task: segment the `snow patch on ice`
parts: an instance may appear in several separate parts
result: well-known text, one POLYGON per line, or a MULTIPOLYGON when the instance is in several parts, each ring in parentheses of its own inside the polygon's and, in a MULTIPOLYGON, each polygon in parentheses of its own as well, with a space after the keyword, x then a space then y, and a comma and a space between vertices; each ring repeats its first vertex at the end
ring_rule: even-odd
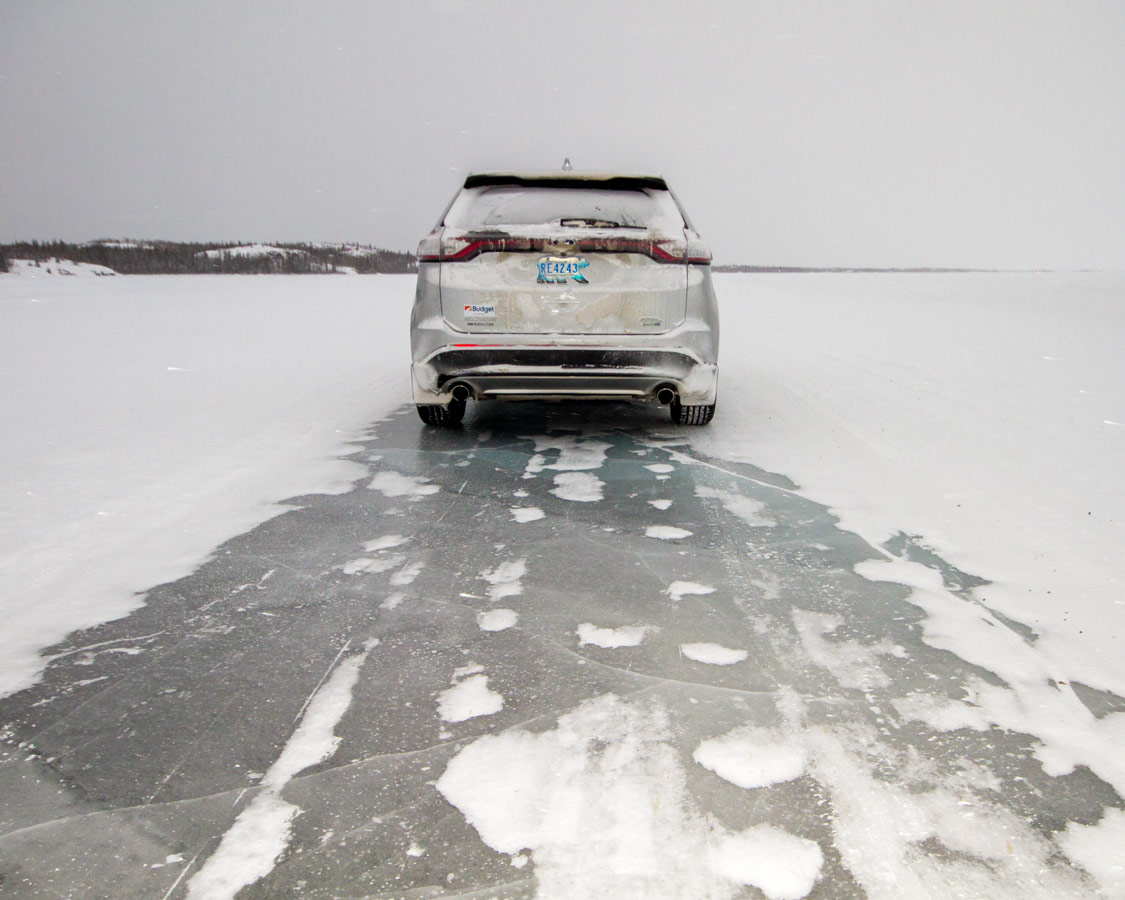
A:
POLYGON ((495 568, 481 572, 479 577, 491 584, 488 592, 490 600, 494 602, 513 596, 521 594, 523 590, 521 580, 527 574, 526 559, 518 559, 503 563, 495 568))
POLYGON ((472 674, 438 695, 438 711, 443 720, 449 722, 459 722, 477 717, 495 714, 503 708, 504 702, 502 695, 488 688, 487 676, 480 674, 472 674))
POLYGON ((555 488, 550 491, 561 499, 578 502, 595 502, 603 499, 602 491, 605 484, 600 479, 586 472, 564 472, 554 477, 555 488))
POLYGON ((536 474, 546 469, 564 472, 598 469, 604 464, 607 452, 611 445, 601 441, 565 436, 557 437, 535 436, 535 455, 531 457, 525 469, 525 474, 536 474), (543 454, 552 450, 558 451, 558 456, 555 462, 549 464, 543 454))
POLYGON ((424 567, 424 563, 420 561, 414 561, 404 566, 390 578, 390 584, 397 587, 406 586, 412 584, 424 567))
POLYGON ((871 900, 900 900, 905 897, 1019 897, 1028 900, 1079 900, 1090 897, 1088 888, 1072 871, 1049 862, 1058 849, 1007 807, 987 800, 990 778, 979 779, 970 769, 965 775, 935 781, 934 772, 924 760, 881 744, 871 729, 853 727, 852 731, 810 728, 799 735, 809 750, 809 772, 830 794, 833 812, 834 845, 842 860, 871 900), (940 854, 927 851, 922 845, 932 842, 949 852, 940 854), (886 771, 897 771, 896 778, 887 780, 886 771))
POLYGON ((669 499, 659 499, 647 501, 648 503, 658 510, 665 511, 672 505, 673 501, 669 499))
POLYGON ((377 490, 389 498, 406 497, 414 500, 440 492, 439 485, 429 483, 429 479, 419 476, 410 476, 391 470, 378 472, 372 479, 369 485, 370 489, 377 490))
POLYGON ((702 741, 692 755, 696 762, 728 781, 740 787, 750 789, 789 781, 799 777, 804 773, 807 761, 806 750, 801 744, 773 730, 749 727, 736 729, 722 736, 702 741))
POLYGON ((685 529, 673 526, 656 525, 647 527, 645 533, 646 537, 662 540, 677 540, 686 538, 692 536, 693 532, 685 529))
POLYGON ((509 511, 515 521, 522 524, 536 521, 544 518, 545 514, 543 510, 537 507, 512 507, 509 511))
POLYGON ((367 542, 363 545, 366 552, 374 552, 396 548, 408 542, 410 538, 395 534, 388 534, 367 542))
POLYGON ((680 601, 684 596, 693 595, 706 595, 716 592, 713 586, 687 581, 675 581, 665 591, 673 601, 680 601))
POLYGON ((330 758, 337 750, 341 739, 333 732, 350 706, 360 671, 377 640, 365 643, 363 652, 349 657, 338 664, 331 676, 312 696, 295 731, 286 743, 279 757, 267 771, 261 783, 261 790, 240 814, 224 835, 215 851, 188 883, 188 897, 198 900, 226 900, 269 873, 287 847, 291 836, 291 822, 302 810, 281 798, 282 789, 299 773, 330 758))
POLYGON ((748 652, 744 650, 729 648, 714 643, 697 642, 680 644, 680 651, 684 656, 695 661, 707 664, 723 666, 733 665, 748 659, 748 652))
POLYGON ((823 853, 816 842, 796 836, 770 825, 762 824, 741 832, 720 837, 711 850, 712 865, 716 873, 736 883, 758 887, 770 900, 799 900, 810 892, 818 879, 823 862, 823 853))
POLYGON ((644 468, 655 474, 668 474, 675 471, 675 467, 669 464, 662 463, 644 465, 644 468))
POLYGON ((797 609, 793 609, 792 618, 803 650, 814 663, 828 670, 842 687, 868 690, 889 685, 889 679, 878 663, 877 657, 881 654, 898 655, 899 648, 889 642, 884 642, 874 645, 863 645, 856 642, 830 640, 825 636, 831 634, 845 622, 838 616, 797 609))
POLYGON ((398 566, 406 559, 399 554, 380 558, 373 558, 363 557, 351 560, 343 566, 342 572, 347 575, 368 574, 376 574, 388 571, 398 566))
POLYGON ((380 603, 380 608, 386 610, 392 610, 396 608, 402 603, 405 598, 404 594, 396 592, 390 595, 380 603))
POLYGON ((1092 875, 1106 897, 1125 897, 1125 811, 1109 807, 1100 821, 1094 825, 1086 826, 1071 822, 1060 837, 1060 843, 1067 856, 1092 875))
POLYGON ((626 702, 611 694, 590 700, 559 718, 556 728, 538 734, 519 729, 478 738, 455 755, 436 784, 442 796, 457 808, 490 848, 518 859, 529 850, 535 866, 538 900, 555 900, 599 896, 642 900, 673 900, 705 896, 710 900, 730 900, 737 892, 743 872, 716 873, 711 866, 725 865, 725 858, 712 858, 708 849, 716 834, 706 818, 691 806, 678 753, 670 743, 671 727, 664 709, 655 702, 626 702))
POLYGON ((655 626, 624 626, 616 628, 599 627, 589 623, 581 623, 576 630, 580 646, 589 644, 609 649, 638 646, 648 634, 657 630, 655 626))
POLYGON ((948 591, 939 572, 917 563, 899 559, 887 561, 871 560, 855 566, 857 573, 871 580, 899 583, 913 589, 907 599, 928 614, 922 623, 922 640, 930 646, 951 652, 967 662, 996 674, 1006 684, 998 686, 973 677, 967 683, 965 701, 937 699, 915 694, 895 702, 901 714, 923 721, 937 729, 973 728, 982 731, 994 725, 1011 731, 1034 735, 1041 743, 1034 753, 1047 773, 1054 776, 1064 775, 1083 763, 1125 797, 1125 759, 1119 750, 1125 743, 1125 713, 1111 714, 1100 719, 1094 716, 1071 688, 1065 673, 1056 669, 1038 649, 990 613, 986 604, 969 601, 948 591))
POLYGON ((460 679, 464 678, 468 676, 484 672, 484 666, 475 662, 471 662, 466 665, 455 669, 451 680, 455 682, 460 679))
POLYGON ((518 622, 519 614, 510 609, 498 608, 482 612, 477 614, 478 625, 482 631, 495 632, 505 630, 515 626, 518 622))
POLYGON ((765 507, 764 502, 745 497, 739 494, 721 491, 704 485, 696 486, 695 492, 697 497, 718 499, 726 510, 749 526, 754 527, 772 527, 777 525, 775 520, 762 514, 765 507))

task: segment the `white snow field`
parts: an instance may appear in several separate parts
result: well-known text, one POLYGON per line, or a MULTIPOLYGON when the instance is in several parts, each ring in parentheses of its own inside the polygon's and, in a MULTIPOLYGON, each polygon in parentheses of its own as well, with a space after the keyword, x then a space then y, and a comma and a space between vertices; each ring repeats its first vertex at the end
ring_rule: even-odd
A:
MULTIPOLYGON (((1125 796, 1125 712, 1094 717, 1068 687, 1075 681, 1125 697, 1123 557, 1125 522, 1125 273, 717 275, 723 322, 720 407, 708 429, 668 429, 676 467, 742 461, 791 478, 798 493, 829 506, 846 527, 878 547, 903 532, 980 584, 975 599, 1035 633, 1027 640, 957 597, 935 569, 891 555, 856 566, 863 579, 905 584, 923 615, 922 639, 997 677, 967 686, 970 702, 914 693, 895 701, 901 715, 939 729, 1001 727, 1039 738, 1035 756, 1047 774, 1062 775, 1081 763, 1125 796)), ((128 613, 151 586, 189 573, 223 541, 278 513, 287 497, 360 485, 407 505, 427 503, 441 488, 423 478, 387 470, 372 478, 341 458, 371 423, 409 401, 407 336, 412 277, 253 276, 70 278, 24 272, 0 277, 0 681, 0 694, 30 684, 43 670, 39 652, 75 630, 128 613)), ((488 844, 521 868, 533 854, 539 897, 580 896, 575 883, 607 873, 653 897, 733 895, 749 884, 775 900, 806 896, 828 864, 818 844, 767 824, 732 832, 684 813, 689 763, 747 790, 810 775, 834 796, 835 851, 870 897, 926 896, 939 871, 910 850, 931 834, 952 852, 981 855, 1015 878, 1009 895, 1076 896, 1070 876, 1039 880, 1051 848, 1012 815, 962 808, 951 792, 915 795, 853 767, 843 734, 786 719, 784 727, 718 733, 695 746, 693 764, 672 751, 667 715, 657 703, 605 695, 585 701, 543 728, 514 727, 483 734, 458 752, 434 783, 488 844)), ((795 607, 790 614, 802 653, 845 686, 868 690, 882 673, 869 658, 908 652, 890 641, 860 646, 834 637, 844 618, 795 607)), ((538 453, 524 476, 545 473, 559 498, 597 509, 605 484, 595 476, 610 445, 558 437, 536 439, 538 453)), ((1096 880, 1104 897, 1120 895, 1125 819, 1111 809, 1094 825, 1070 823, 1057 844, 1096 880)), ((480 631, 523 628, 517 604, 535 592, 527 560, 511 549, 460 587, 513 605, 481 612, 480 631)), ((443 722, 481 721, 507 711, 482 666, 469 663, 436 698, 443 722)), ((405 535, 363 534, 346 569, 357 576, 396 569, 391 586, 409 585, 422 570, 405 535)), ((253 860, 212 865, 209 875, 237 884, 282 843, 293 811, 267 792, 245 820, 269 837, 253 860)), ((643 623, 610 628, 575 618, 578 640, 616 656, 645 650, 664 633, 643 623)), ((701 642, 682 645, 683 656, 701 666, 747 665, 743 648, 701 642)), ((774 525, 759 502, 705 488, 703 492, 752 529, 774 525)), ((669 580, 666 594, 682 609, 721 583, 669 580)), ((667 501, 653 501, 653 548, 688 553, 659 521, 667 501)), ((338 719, 325 713, 308 758, 327 759, 338 719)), ((511 507, 513 534, 545 527, 520 507, 511 507)))
MULTIPOLYGON (((1125 273, 903 274, 716 275, 723 319, 722 400, 713 425, 688 433, 695 446, 717 457, 747 461, 794 479, 801 494, 829 505, 847 527, 878 545, 900 531, 917 536, 962 570, 992 582, 978 591, 984 601, 1040 634, 1036 648, 1059 679, 1125 694, 1125 594, 1122 570, 1125 517, 1125 273)), ((19 273, 0 276, 0 410, 5 430, 0 455, 0 587, 3 605, 0 693, 24 687, 42 669, 36 652, 70 632, 129 612, 152 585, 187 574, 220 542, 279 512, 278 501, 307 492, 343 490, 358 471, 338 458, 372 421, 409 400, 407 332, 412 276, 230 276, 39 277, 22 266, 19 273)), ((574 475, 601 463, 603 446, 566 446, 555 468, 574 475)), ((413 495, 435 488, 389 478, 376 489, 413 495)), ((592 484, 561 482, 561 492, 583 501, 601 494, 592 484)), ((737 511, 755 525, 756 508, 737 511)))
MULTIPOLYGON (((916 536, 960 570, 991 582, 975 592, 987 605, 1035 630, 1045 677, 1125 693, 1125 273, 819 274, 715 277, 722 313, 722 399, 714 424, 692 440, 695 447, 719 457, 742 460, 791 477, 801 494, 828 505, 848 528, 877 546, 899 532, 916 536)), ((948 649, 958 652, 959 635, 952 633, 948 649)))
POLYGON ((36 277, 34 268, 0 276, 0 678, 0 695, 30 684, 44 667, 38 652, 76 630, 124 615, 141 603, 144 590, 192 572, 221 542, 282 511, 277 501, 307 493, 343 491, 365 470, 339 458, 374 420, 409 399, 407 330, 412 276, 224 276, 36 277))

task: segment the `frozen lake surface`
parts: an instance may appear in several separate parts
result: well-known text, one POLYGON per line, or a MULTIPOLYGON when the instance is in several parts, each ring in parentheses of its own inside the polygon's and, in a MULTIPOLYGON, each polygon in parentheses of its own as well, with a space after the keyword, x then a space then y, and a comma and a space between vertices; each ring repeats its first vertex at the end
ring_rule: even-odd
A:
POLYGON ((930 573, 929 595, 952 625, 983 627, 989 615, 966 594, 974 580, 906 540, 892 557, 839 528, 824 508, 794 494, 785 478, 703 457, 653 409, 620 405, 481 407, 462 432, 424 430, 409 407, 377 426, 356 459, 369 473, 349 493, 300 497, 295 509, 226 544, 195 574, 152 591, 144 608, 60 646, 43 684, 4 703, 5 718, 34 740, 37 760, 11 761, 3 768, 9 833, 0 839, 0 858, 12 896, 155 896, 186 870, 187 896, 289 896, 499 896, 738 897, 826 896, 1093 896, 1091 881, 1058 859, 1057 832, 1072 823, 1093 824, 1117 801, 1113 788, 1088 767, 1047 774, 1029 736, 974 726, 964 695, 1002 690, 990 674, 924 642, 927 616, 907 587, 855 571, 930 573), (559 490, 575 473, 597 482, 600 500, 559 490), (35 773, 42 759, 68 790, 35 773), (684 537, 653 539, 653 527, 677 529, 684 537), (511 511, 533 508, 544 515, 523 521, 511 511))
MULTIPOLYGON (((244 339, 261 368, 250 425, 282 444, 287 417, 328 417, 341 435, 315 437, 281 461, 260 455, 262 434, 216 439, 215 459, 176 468, 179 490, 244 457, 259 486, 232 506, 261 524, 201 512, 208 553, 121 610, 93 597, 88 628, 65 637, 66 606, 37 601, 54 628, 43 676, 0 700, 0 894, 6 897, 771 897, 1119 897, 1125 841, 1125 706, 1105 647, 1120 627, 1109 563, 1062 579, 1088 588, 1073 607, 1105 624, 1083 659, 1065 631, 1054 643, 990 599, 1014 588, 958 555, 972 529, 926 532, 940 517, 922 487, 906 489, 912 464, 882 450, 915 447, 923 430, 890 413, 916 392, 904 356, 917 361, 932 341, 884 351, 871 332, 891 307, 907 304, 914 319, 966 283, 930 275, 913 279, 727 279, 724 298, 759 298, 755 316, 779 337, 769 348, 749 338, 750 313, 724 309, 729 365, 719 416, 711 429, 676 429, 656 406, 546 404, 473 405, 462 431, 429 431, 389 390, 366 406, 344 373, 367 371, 368 391, 395 376, 394 335, 373 341, 388 353, 363 370, 364 340, 335 323, 336 352, 275 327, 269 340, 244 339), (865 321, 835 367, 821 328, 803 317, 836 301, 865 321), (830 397, 840 430, 813 441, 820 397, 830 397), (301 457, 321 460, 309 494, 280 493, 300 476, 301 457), (851 466, 825 505, 808 495, 840 466, 851 466), (786 380, 806 392, 784 410, 771 384, 786 380), (909 384, 871 398, 871 375, 909 384), (279 399, 301 382, 307 388, 296 409, 279 399), (905 528, 887 531, 897 501, 905 528), (865 458, 873 428, 885 443, 865 458), (806 347, 782 339, 808 332, 806 347), (346 463, 330 459, 344 439, 346 463)), ((243 309, 248 324, 270 304, 291 322, 305 284, 325 293, 337 313, 367 316, 355 279, 148 279, 148 285, 215 284, 220 298, 259 292, 243 309)), ((957 397, 978 424, 989 395, 954 390, 955 372, 927 372, 945 387, 915 409, 927 429, 957 397)), ((1119 432, 1103 422, 1087 455, 1110 498, 1121 491, 1121 475, 1105 464, 1119 432)), ((979 467, 1011 492, 1034 464, 985 458, 979 467)), ((130 543, 144 573, 167 563, 168 535, 130 543)), ((1034 283, 993 278, 969 283, 998 318, 1012 300, 995 287, 1034 283)), ((196 440, 170 416, 154 438, 162 449, 196 440)), ((973 472, 936 450, 927 460, 936 480, 973 472)), ((408 297, 408 279, 378 280, 379 298, 408 297)), ((988 446, 1027 437, 1009 423, 997 423, 988 446)), ((9 564, 9 585, 23 597, 40 588, 9 564)), ((988 508, 986 477, 958 496, 988 508)), ((223 353, 196 348, 214 367, 246 370, 223 353)), ((50 548, 48 512, 39 507, 38 553, 50 548)), ((1076 503, 1105 501, 1082 490, 1084 475, 1067 481, 1076 503)), ((1088 542, 1104 547, 1117 526, 1088 529, 1088 542)), ((1085 373, 1110 365, 1092 340, 1085 373)), ((1019 561, 1000 536, 988 560, 1019 561)), ((1036 308, 1039 327, 1055 310, 1051 292, 1036 308)), ((93 582, 75 565, 68 581, 90 593, 93 582)), ((91 560, 115 547, 90 536, 91 560)), ((13 321, 30 322, 41 310, 20 306, 13 321)), ((1109 377, 1098 402, 1117 403, 1109 377)), ((143 432, 121 413, 121 433, 143 432)), ((120 576, 123 554, 101 570, 120 576)))

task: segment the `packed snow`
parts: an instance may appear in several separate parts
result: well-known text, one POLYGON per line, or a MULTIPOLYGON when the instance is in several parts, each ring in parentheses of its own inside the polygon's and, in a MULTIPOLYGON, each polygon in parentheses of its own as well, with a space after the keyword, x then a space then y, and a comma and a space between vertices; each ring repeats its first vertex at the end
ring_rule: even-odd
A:
POLYGON ((503 608, 496 608, 477 614, 477 621, 481 630, 491 632, 501 631, 515 626, 518 622, 518 613, 514 610, 503 608))
POLYGON ((744 650, 726 647, 718 644, 707 642, 691 642, 680 645, 680 651, 684 657, 699 662, 711 665, 728 666, 744 661, 748 658, 748 652, 744 650))
POLYGON ((587 472, 563 472, 554 477, 555 488, 551 489, 552 494, 562 499, 577 502, 596 502, 603 499, 604 482, 595 476, 587 472))
POLYGON ((693 532, 689 530, 674 526, 655 525, 653 526, 648 526, 645 531, 645 536, 651 538, 661 540, 680 540, 692 536, 693 532))
POLYGON ((505 562, 494 568, 480 573, 480 577, 489 583, 488 595, 492 602, 497 602, 503 599, 521 594, 523 590, 522 580, 527 574, 526 560, 520 559, 505 562))
POLYGON ((716 873, 736 883, 757 886, 771 900, 800 900, 811 891, 818 877, 823 861, 823 855, 819 846, 813 841, 795 836, 770 825, 758 825, 737 834, 721 835, 711 850, 711 864, 716 873))
POLYGON ((388 497, 406 497, 413 501, 437 493, 440 488, 436 485, 427 483, 428 479, 418 476, 410 476, 394 471, 381 471, 374 476, 369 484, 370 488, 379 492, 388 497))
POLYGON ((529 850, 537 871, 537 896, 546 900, 596 896, 643 897, 647 900, 679 900, 684 897, 734 898, 742 885, 757 885, 772 900, 799 900, 811 890, 819 876, 823 855, 816 842, 765 824, 732 834, 694 809, 686 789, 686 774, 672 746, 668 717, 659 704, 630 702, 610 694, 587 702, 559 719, 556 729, 537 734, 515 729, 477 739, 458 753, 436 784, 440 792, 459 809, 489 847, 515 857, 529 850))
POLYGON ((688 581, 675 581, 667 588, 666 592, 673 601, 678 601, 687 596, 704 596, 715 592, 714 586, 688 581))
POLYGON ((524 524, 540 520, 545 517, 545 513, 541 508, 535 507, 513 507, 509 511, 514 521, 524 524))
POLYGON ((576 630, 580 645, 593 645, 609 649, 639 646, 646 636, 651 632, 657 629, 653 626, 623 626, 615 628, 600 627, 590 623, 581 623, 576 630))
POLYGON ((738 728, 722 736, 702 741, 692 755, 696 762, 742 788, 757 788, 791 780, 804 774, 806 766, 805 750, 800 744, 770 730, 749 728, 738 728))
POLYGON ((454 723, 477 717, 495 714, 503 708, 504 702, 502 695, 488 687, 488 678, 485 674, 474 673, 460 680, 438 696, 438 711, 443 720, 454 723))
POLYGON ((407 543, 409 539, 401 535, 393 534, 387 534, 379 537, 367 542, 363 545, 364 550, 368 552, 376 552, 395 548, 407 543))
POLYGON ((548 469, 565 472, 599 469, 606 462, 606 453, 610 445, 602 441, 583 438, 534 436, 534 443, 536 455, 532 457, 526 468, 527 473, 536 474, 548 469), (549 456, 555 456, 553 463, 548 461, 549 456))
POLYGON ((1098 823, 1091 825, 1069 824, 1062 839, 1063 848, 1069 857, 1095 876, 1109 897, 1125 896, 1125 811, 1110 808, 1098 823))

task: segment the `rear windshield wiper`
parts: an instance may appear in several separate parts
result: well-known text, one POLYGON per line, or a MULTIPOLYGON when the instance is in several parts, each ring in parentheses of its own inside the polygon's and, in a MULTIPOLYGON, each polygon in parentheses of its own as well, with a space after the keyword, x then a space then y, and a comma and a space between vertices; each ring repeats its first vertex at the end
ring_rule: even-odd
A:
POLYGON ((646 226, 640 225, 629 225, 603 219, 582 217, 568 217, 560 219, 560 226, 567 227, 608 228, 621 228, 646 230, 646 226))

